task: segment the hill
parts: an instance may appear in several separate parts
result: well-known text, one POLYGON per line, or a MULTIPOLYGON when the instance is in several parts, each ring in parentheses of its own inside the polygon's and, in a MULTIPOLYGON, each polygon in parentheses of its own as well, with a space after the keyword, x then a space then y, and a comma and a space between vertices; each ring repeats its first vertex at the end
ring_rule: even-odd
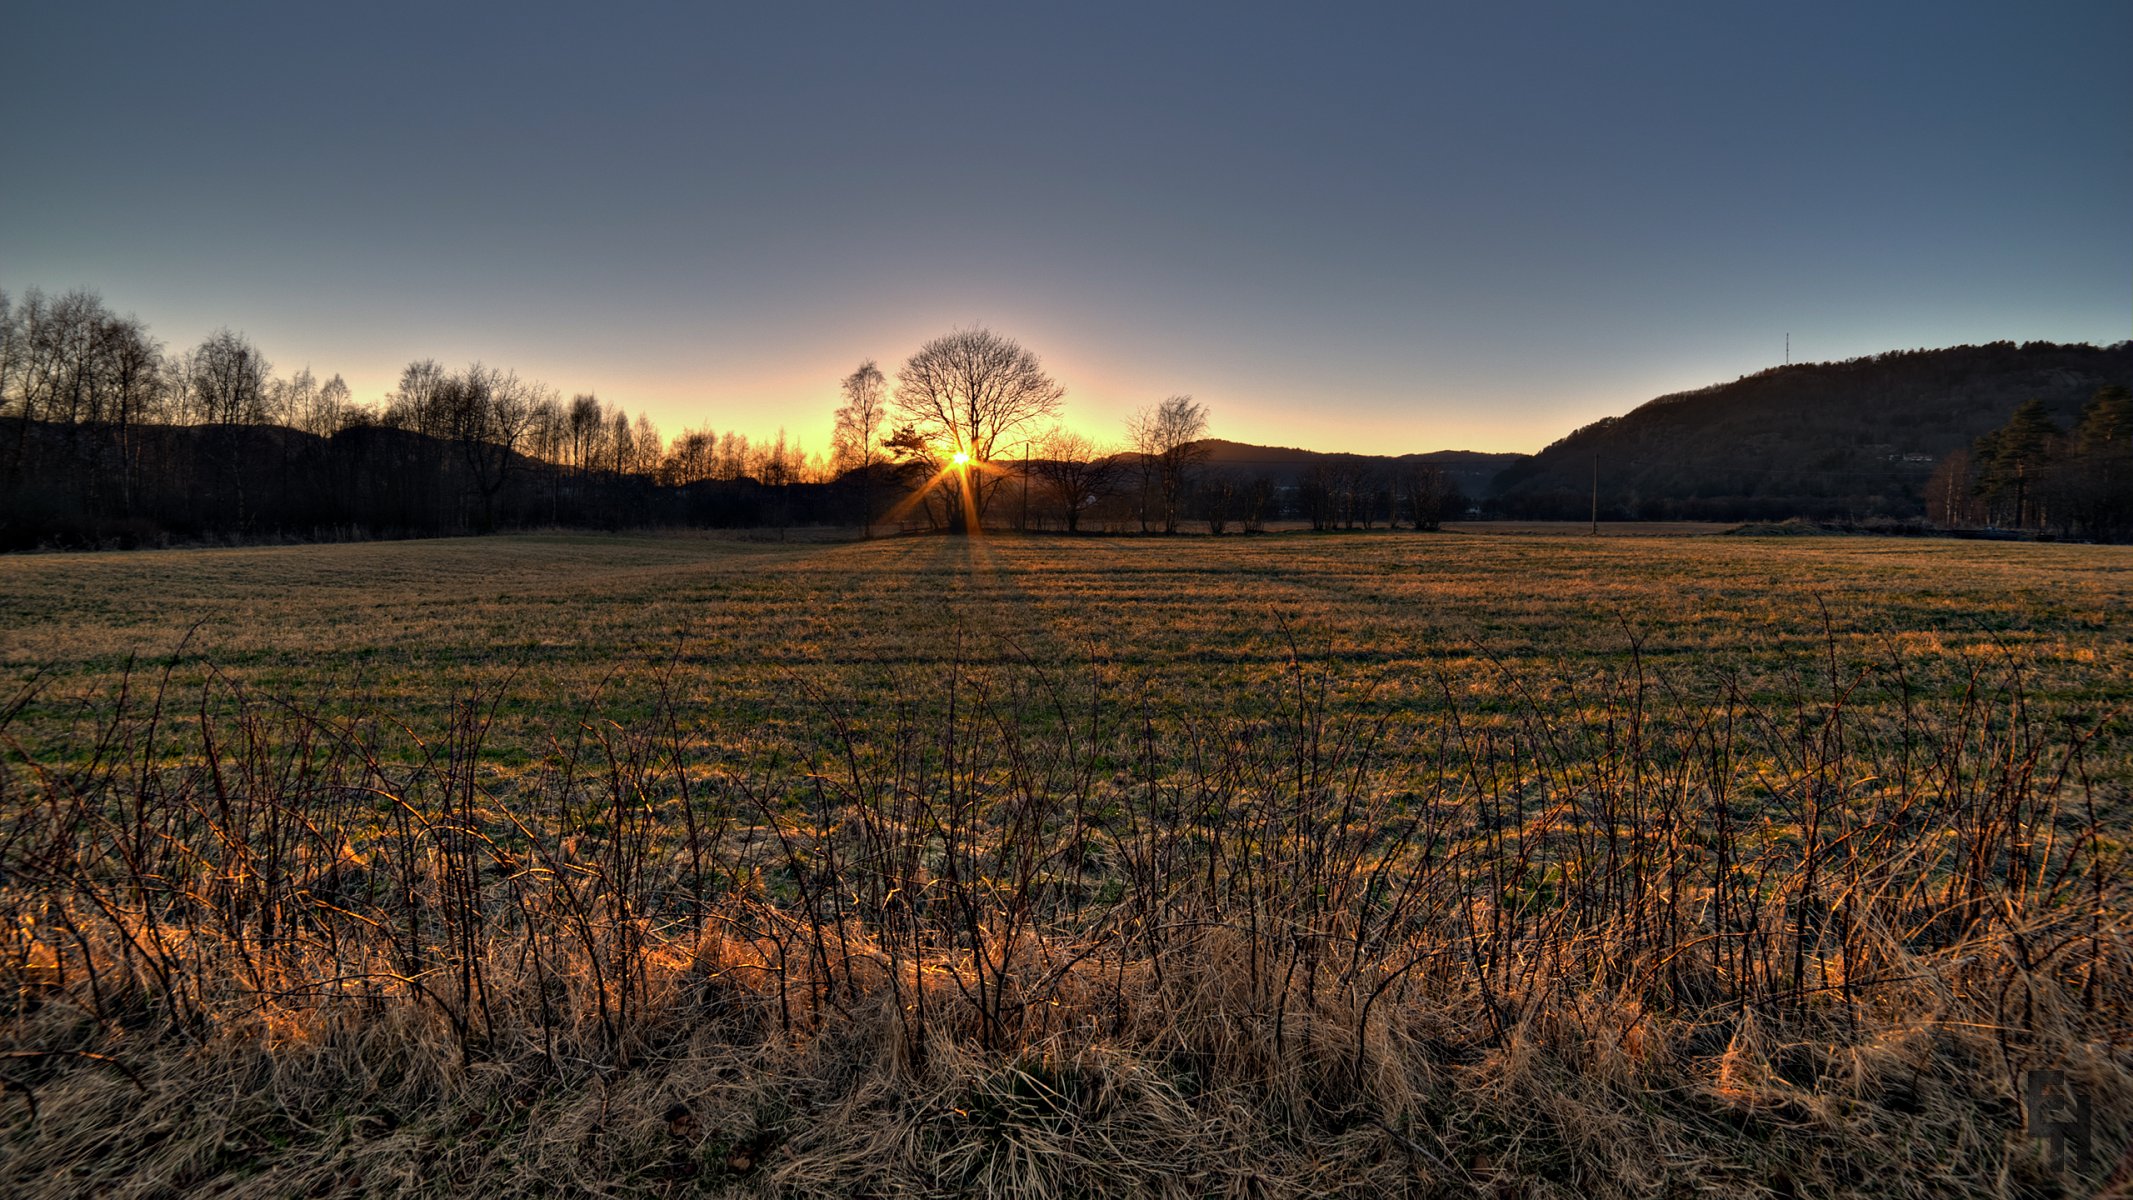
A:
POLYGON ((1696 391, 1659 397, 1622 416, 1594 422, 1506 469, 1494 480, 1492 509, 1520 518, 1577 518, 1590 512, 1596 464, 1599 506, 1603 519, 1915 518, 1924 515, 1924 488, 1941 458, 2006 423, 2016 406, 2040 398, 2062 428, 2072 426, 2083 403, 2104 385, 2133 383, 2133 342, 2109 346, 1998 342, 1931 350, 1898 351, 1841 362, 1780 367, 1696 391))
POLYGON ((1266 475, 1282 486, 1294 486, 1309 468, 1332 461, 1358 461, 1387 467, 1422 463, 1440 468, 1457 491, 1469 496, 1485 496, 1496 477, 1507 468, 1530 457, 1522 454, 1448 450, 1392 456, 1329 453, 1290 447, 1263 446, 1218 439, 1207 439, 1200 444, 1207 451, 1206 466, 1251 475, 1266 475))

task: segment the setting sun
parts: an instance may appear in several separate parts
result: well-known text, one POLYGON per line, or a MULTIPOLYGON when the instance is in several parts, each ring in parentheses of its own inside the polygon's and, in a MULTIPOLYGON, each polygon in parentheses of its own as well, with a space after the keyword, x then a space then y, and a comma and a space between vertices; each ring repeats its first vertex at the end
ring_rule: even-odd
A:
POLYGON ((958 451, 952 456, 952 460, 955 466, 960 467, 966 466, 970 461, 970 456, 967 452, 958 451))

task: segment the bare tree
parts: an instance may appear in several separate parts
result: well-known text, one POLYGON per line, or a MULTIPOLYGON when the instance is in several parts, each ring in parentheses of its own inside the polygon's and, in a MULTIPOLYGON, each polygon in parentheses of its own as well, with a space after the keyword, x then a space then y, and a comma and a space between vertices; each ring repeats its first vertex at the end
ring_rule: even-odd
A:
POLYGON ((619 477, 627 474, 634 459, 634 451, 631 422, 625 410, 618 406, 607 415, 608 430, 604 445, 609 455, 607 469, 619 477))
POLYGON ((632 457, 628 473, 635 475, 651 476, 655 474, 664 452, 664 441, 656 425, 645 412, 640 412, 634 421, 632 429, 632 457))
POLYGON ((72 426, 95 418, 96 330, 110 315, 93 292, 76 291, 54 298, 32 288, 24 297, 18 317, 20 350, 14 409, 23 420, 72 426))
POLYGON ((165 415, 161 345, 147 333, 145 326, 132 317, 106 320, 98 343, 110 400, 101 418, 112 426, 112 446, 118 457, 116 472, 122 515, 130 518, 134 514, 135 498, 142 466, 142 449, 137 436, 137 425, 165 415))
POLYGON ((238 427, 263 424, 267 421, 269 365, 262 354, 242 335, 224 328, 207 337, 189 356, 188 376, 193 420, 210 427, 202 439, 218 477, 229 484, 237 528, 248 529, 254 517, 254 455, 250 451, 256 441, 238 427))
POLYGON ((300 415, 299 427, 322 437, 327 437, 339 432, 349 421, 353 405, 351 389, 338 373, 317 387, 307 413, 300 415))
MULTIPOLYGON (((1207 449, 1199 443, 1205 438, 1209 423, 1209 411, 1186 395, 1177 395, 1138 411, 1128 420, 1129 437, 1134 450, 1141 455, 1145 473, 1152 475, 1160 505, 1161 524, 1165 533, 1176 533, 1182 502, 1193 466, 1206 457, 1207 449)), ((1143 529, 1149 524, 1144 511, 1143 529)))
POLYGON ((1271 477, 1261 474, 1253 477, 1245 484, 1241 495, 1243 528, 1248 533, 1264 532, 1267 519, 1273 513, 1277 498, 1276 484, 1271 477))
POLYGON ((1439 529, 1451 488, 1444 470, 1432 464, 1409 463, 1401 467, 1398 479, 1402 502, 1415 529, 1425 531, 1439 529))
POLYGON ((573 396, 568 409, 567 422, 571 465, 581 477, 594 467, 598 449, 601 445, 605 419, 601 403, 594 394, 582 393, 573 396))
POLYGON ((786 432, 781 426, 774 443, 759 448, 752 474, 770 494, 769 516, 782 541, 791 522, 790 494, 792 484, 798 480, 804 468, 804 455, 794 446, 789 445, 786 432))
POLYGON ((272 380, 268 386, 268 410, 274 422, 308 433, 317 432, 310 428, 310 417, 316 404, 319 383, 307 365, 288 378, 272 380))
POLYGON ((922 346, 899 370, 895 405, 930 451, 957 496, 946 521, 951 532, 965 533, 981 519, 1001 476, 990 465, 995 451, 1014 432, 1058 413, 1065 390, 1042 371, 1038 357, 1011 339, 979 326, 938 337, 922 346))
POLYGON ((449 375, 435 360, 425 359, 410 363, 404 370, 397 389, 387 396, 384 423, 389 426, 441 439, 450 436, 449 415, 442 401, 442 393, 449 375))
POLYGON ((859 479, 860 509, 864 536, 870 537, 874 510, 874 481, 877 432, 886 418, 887 394, 885 377, 872 358, 865 360, 839 384, 847 403, 836 411, 832 443, 832 467, 841 473, 857 472, 859 479))
POLYGON ((515 374, 482 367, 476 363, 462 375, 448 379, 440 394, 455 439, 461 448, 482 503, 482 528, 496 528, 496 503, 498 495, 523 463, 518 447, 539 411, 546 389, 520 381, 515 374))
POLYGON ((1371 528, 1371 506, 1378 490, 1374 471, 1361 457, 1343 454, 1332 457, 1336 495, 1335 504, 1343 529, 1371 528))
POLYGON ((749 439, 744 435, 730 431, 720 436, 716 456, 715 478, 726 481, 738 480, 746 475, 751 454, 749 439))
POLYGON ((709 428, 699 429, 685 428, 670 444, 660 468, 660 481, 667 486, 681 487, 715 478, 718 435, 709 428))
POLYGON ((552 524, 561 524, 564 471, 569 442, 567 414, 559 394, 553 389, 544 386, 538 389, 540 394, 533 407, 526 434, 527 451, 535 461, 532 467, 544 485, 549 507, 549 519, 552 524))
POLYGON ((1219 535, 1226 533, 1231 522, 1238 516, 1242 501, 1243 485, 1233 471, 1227 470, 1210 471, 1200 482, 1192 494, 1201 516, 1208 524, 1210 534, 1219 535))
POLYGON ((1336 518, 1337 472, 1332 463, 1321 457, 1311 461, 1299 479, 1297 493, 1299 507, 1314 531, 1323 531, 1334 527, 1336 518))
POLYGON ((267 420, 269 365, 261 354, 244 336, 223 328, 210 336, 193 353, 192 385, 196 419, 208 425, 262 424, 267 420))
POLYGON ((1117 456, 1099 450, 1084 436, 1057 427, 1037 443, 1038 457, 1031 462, 1030 470, 1042 483, 1048 496, 1061 511, 1067 532, 1077 532, 1081 515, 1099 501, 1109 489, 1119 469, 1117 456))

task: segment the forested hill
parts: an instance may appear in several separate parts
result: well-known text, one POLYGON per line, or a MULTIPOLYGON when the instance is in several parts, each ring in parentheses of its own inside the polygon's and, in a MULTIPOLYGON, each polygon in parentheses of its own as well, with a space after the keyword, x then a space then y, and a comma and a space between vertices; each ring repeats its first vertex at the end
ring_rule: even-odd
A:
POLYGON ((1475 499, 1487 494, 1492 483, 1504 469, 1529 457, 1522 454, 1448 450, 1392 456, 1339 454, 1286 447, 1263 446, 1209 438, 1199 444, 1206 452, 1205 465, 1250 476, 1266 476, 1285 486, 1294 486, 1311 467, 1344 460, 1394 468, 1407 465, 1431 466, 1441 470, 1453 489, 1475 499))
POLYGON ((2109 346, 2003 342, 1935 350, 1899 351, 1842 362, 1780 367, 1702 390, 1660 397, 1618 417, 1590 424, 1503 471, 1495 480, 1492 508, 1510 517, 1577 518, 1589 513, 1596 465, 1601 516, 1608 519, 1911 518, 1924 515, 1926 486, 1942 459, 2002 425, 2023 402, 2038 398, 2061 428, 2070 427, 2099 387, 2133 383, 2133 342, 2109 346))

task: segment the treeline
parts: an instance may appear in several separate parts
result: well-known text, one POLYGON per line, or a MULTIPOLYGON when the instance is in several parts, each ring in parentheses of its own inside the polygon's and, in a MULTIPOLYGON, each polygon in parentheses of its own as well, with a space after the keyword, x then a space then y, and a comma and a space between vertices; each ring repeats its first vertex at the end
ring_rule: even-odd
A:
POLYGON ((282 376, 244 335, 222 329, 183 352, 168 352, 135 317, 117 315, 89 291, 53 296, 32 289, 17 301, 0 292, 0 547, 131 545, 209 538, 417 536, 544 526, 768 526, 836 519, 827 463, 780 437, 768 443, 697 427, 666 439, 651 421, 582 393, 566 400, 553 388, 480 363, 454 371, 426 359, 407 366, 395 390, 373 403, 358 402, 339 375, 321 381, 307 368, 282 376))
MULTIPOLYGON (((988 329, 957 330, 920 346, 891 377, 868 359, 841 382, 845 400, 825 453, 700 426, 666 437, 647 416, 478 363, 456 369, 415 360, 385 396, 359 401, 339 375, 279 374, 246 336, 224 329, 177 353, 87 291, 53 296, 31 289, 16 302, 0 292, 0 550, 203 541, 423 536, 534 528, 859 526, 963 532, 978 528, 1149 533, 1257 531, 1283 521, 1318 529, 1433 528, 1469 510, 1475 463, 1269 450, 1216 441, 1208 407, 1180 394, 1135 411, 1117 443, 1103 444, 1060 423, 1065 393, 1028 349, 988 329)), ((1524 519, 1808 519, 2021 530, 2104 540, 2133 538, 2124 395, 2133 375, 2133 342, 2109 347, 2006 342, 1783 368, 1652 402, 1586 427, 1498 473, 1481 507, 1488 515, 1524 519)))
POLYGON ((2041 400, 2030 400, 2016 409, 2006 424, 1977 439, 1970 448, 1952 453, 1940 464, 1927 491, 1931 519, 1946 527, 2021 530, 2102 541, 2133 541, 2133 390, 2115 384, 2097 390, 2070 429, 2062 429, 2041 400))
MULTIPOLYGON (((1219 460, 1214 451, 1237 447, 1206 437, 1211 418, 1206 407, 1181 394, 1129 416, 1124 448, 1104 448, 1077 433, 1057 427, 1027 443, 1029 458, 988 463, 979 480, 969 484, 994 524, 1069 532, 1174 533, 1189 530, 1215 534, 1261 532, 1274 522, 1299 522, 1319 531, 1387 528, 1438 529, 1443 519, 1463 513, 1470 502, 1442 466, 1413 457, 1397 459, 1349 454, 1313 454, 1300 466, 1283 472, 1219 460)), ((958 487, 930 486, 922 474, 906 483, 940 529, 952 526, 948 506, 959 500, 958 487)), ((883 443, 893 448, 928 442, 906 426, 892 433, 883 443)))
POLYGON ((2008 420, 2009 413, 2033 398, 2061 429, 2079 423, 2083 406, 2101 388, 2133 382, 2133 342, 2109 346, 1997 342, 1943 349, 1893 352, 1846 361, 1774 368, 1725 384, 1661 398, 1580 429, 1499 475, 1488 507, 1497 514, 1516 518, 1581 519, 1597 504, 1601 519, 1777 520, 1792 517, 1826 520, 1925 522, 1946 494, 1944 475, 1950 455, 1973 455, 1976 441, 2008 420))
MULTIPOLYGON (((1470 502, 1439 465, 1350 455, 1325 455, 1288 480, 1274 473, 1219 465, 1192 453, 1182 462, 1174 491, 1165 488, 1163 461, 1129 451, 1091 457, 1058 456, 1032 460, 1027 468, 1034 499, 1026 522, 1015 504, 1009 516, 1017 527, 1066 531, 1254 533, 1280 522, 1306 524, 1315 531, 1409 528, 1429 531, 1465 512, 1470 502)), ((1007 464, 1010 475, 1021 472, 1021 464, 1007 464)))
POLYGON ((428 536, 543 527, 777 527, 824 524, 959 531, 975 527, 1155 533, 1257 531, 1276 521, 1304 521, 1314 528, 1433 527, 1468 504, 1444 470, 1424 462, 1328 454, 1285 476, 1210 463, 1209 410, 1179 395, 1134 414, 1122 445, 1103 446, 1056 423, 1064 393, 1022 346, 984 329, 961 330, 928 343, 890 381, 869 359, 847 380, 829 451, 813 455, 784 437, 765 442, 701 427, 667 438, 648 417, 479 363, 456 369, 418 359, 383 398, 361 402, 337 374, 321 380, 307 368, 281 375, 244 335, 221 329, 188 351, 168 352, 138 319, 113 313, 93 292, 0 299, 0 549, 148 545, 182 541, 428 536))

